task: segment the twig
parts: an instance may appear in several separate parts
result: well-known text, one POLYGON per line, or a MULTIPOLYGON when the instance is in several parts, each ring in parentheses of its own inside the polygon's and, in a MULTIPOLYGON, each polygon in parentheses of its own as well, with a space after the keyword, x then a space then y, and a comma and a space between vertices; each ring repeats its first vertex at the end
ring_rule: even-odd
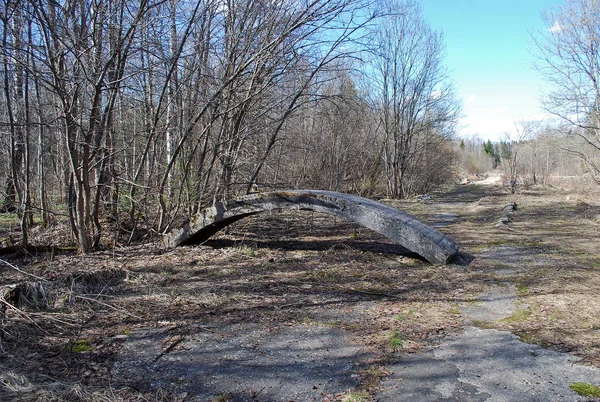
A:
POLYGON ((4 304, 4 305, 12 310, 16 311, 15 312, 28 320, 36 327, 41 331, 47 334, 48 332, 46 331, 42 328, 27 314, 2 298, 0 298, 0 303, 4 304))
POLYGON ((54 314, 44 313, 46 314, 35 313, 31 316, 42 318, 44 318, 49 320, 58 322, 58 323, 73 327, 77 324, 75 324, 67 321, 65 321, 51 316, 54 314))
POLYGON ((78 298, 84 300, 95 302, 104 306, 125 314, 131 317, 142 320, 143 318, 118 308, 109 304, 102 302, 98 300, 82 296, 75 295, 74 298, 78 298))
POLYGON ((45 279, 37 276, 33 274, 28 273, 13 265, 4 260, 0 259, 0 263, 1 262, 13 269, 27 276, 29 276, 41 281, 45 281, 45 279))
POLYGON ((155 358, 153 361, 155 363, 164 356, 169 353, 178 345, 183 341, 184 341, 185 337, 180 335, 177 335, 174 340, 170 343, 166 349, 157 356, 155 358))
POLYGON ((194 326, 194 328, 200 330, 220 335, 224 337, 228 337, 232 335, 222 332, 216 331, 200 325, 196 326, 194 326))

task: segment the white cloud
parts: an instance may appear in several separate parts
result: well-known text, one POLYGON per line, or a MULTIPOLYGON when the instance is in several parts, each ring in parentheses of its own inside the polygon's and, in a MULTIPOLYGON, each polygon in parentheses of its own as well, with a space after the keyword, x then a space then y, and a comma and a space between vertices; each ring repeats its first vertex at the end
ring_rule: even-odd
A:
POLYGON ((477 114, 467 115, 461 122, 463 127, 460 131, 462 136, 466 136, 477 135, 486 140, 491 139, 494 141, 500 140, 506 132, 510 131, 514 126, 512 117, 507 113, 497 113, 492 110, 488 109, 479 111, 477 114))
POLYGON ((549 30, 552 33, 560 33, 563 29, 563 28, 559 22, 557 21, 555 21, 553 25, 549 30))
POLYGON ((527 113, 516 113, 512 110, 506 107, 499 107, 495 108, 477 108, 470 111, 461 121, 459 132, 460 137, 470 137, 475 135, 484 140, 490 139, 493 141, 499 141, 508 138, 516 138, 516 125, 520 121, 527 121, 531 120, 544 121, 549 121, 549 115, 539 111, 527 113))
POLYGON ((477 98, 478 97, 474 94, 470 94, 465 100, 465 103, 468 104, 472 104, 476 102, 477 98))

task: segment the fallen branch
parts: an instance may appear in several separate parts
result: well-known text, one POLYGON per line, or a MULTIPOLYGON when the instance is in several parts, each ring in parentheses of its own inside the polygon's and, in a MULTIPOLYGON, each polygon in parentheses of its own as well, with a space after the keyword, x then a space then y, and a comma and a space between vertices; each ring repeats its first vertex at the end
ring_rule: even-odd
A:
POLYGON ((180 335, 175 336, 169 340, 169 344, 164 351, 154 358, 153 362, 155 363, 164 356, 169 353, 178 345, 183 341, 184 341, 185 337, 180 335))
POLYGON ((73 297, 76 298, 88 301, 95 302, 99 304, 109 308, 127 315, 134 318, 138 319, 143 320, 143 318, 111 305, 100 301, 96 299, 86 297, 77 295, 73 297))
POLYGON ((34 320, 26 313, 20 309, 14 306, 10 303, 6 301, 3 297, 0 297, 0 304, 12 310, 19 315, 23 317, 29 321, 37 328, 44 333, 47 334, 48 332, 46 331, 37 324, 35 320, 34 320))
POLYGON ((26 272, 22 270, 14 265, 7 262, 7 261, 0 259, 0 263, 1 262, 20 273, 25 275, 36 279, 41 281, 45 281, 45 279, 32 274, 26 272))

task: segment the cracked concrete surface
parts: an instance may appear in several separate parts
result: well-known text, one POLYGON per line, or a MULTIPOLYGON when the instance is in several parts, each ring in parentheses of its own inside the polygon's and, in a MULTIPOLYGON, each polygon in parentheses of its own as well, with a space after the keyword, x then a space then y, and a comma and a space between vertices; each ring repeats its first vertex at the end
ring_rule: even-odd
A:
POLYGON ((357 342, 347 332, 331 326, 320 324, 272 327, 253 323, 237 324, 214 324, 209 327, 200 325, 192 326, 180 335, 177 328, 148 329, 136 330, 128 338, 114 369, 115 377, 127 379, 128 385, 141 392, 151 392, 160 389, 184 395, 186 401, 213 401, 218 394, 226 395, 229 402, 244 401, 320 401, 327 395, 357 389, 360 379, 359 371, 368 367, 368 360, 373 357, 363 345, 357 342))
POLYGON ((439 348, 423 353, 398 356, 398 360, 392 367, 393 375, 382 383, 382 391, 379 396, 379 401, 466 401, 470 402, 479 401, 497 402, 510 401, 585 401, 590 399, 578 395, 569 388, 570 384, 577 382, 600 383, 600 370, 590 367, 575 364, 570 355, 544 349, 538 346, 520 342, 517 337, 509 332, 471 327, 467 327, 463 333, 442 344, 439 348))
POLYGON ((515 303, 517 299, 514 285, 509 283, 494 284, 489 290, 484 292, 479 296, 477 301, 461 307, 461 313, 467 316, 472 320, 479 321, 496 321, 510 316, 516 309, 515 303))
MULTIPOLYGON (((536 345, 521 342, 518 337, 509 332, 468 326, 462 333, 448 339, 436 348, 423 353, 398 355, 390 368, 392 375, 382 383, 382 391, 378 394, 379 401, 404 401, 408 402, 433 401, 497 402, 522 401, 542 402, 551 401, 588 401, 592 399, 580 396, 570 389, 569 385, 576 382, 600 384, 600 369, 577 364, 572 355, 544 349, 536 345)), ((492 322, 508 317, 515 311, 517 297, 514 285, 506 282, 492 284, 478 297, 477 301, 461 306, 461 312, 474 322, 492 322)), ((505 273, 500 270, 496 273, 502 277, 505 273)))

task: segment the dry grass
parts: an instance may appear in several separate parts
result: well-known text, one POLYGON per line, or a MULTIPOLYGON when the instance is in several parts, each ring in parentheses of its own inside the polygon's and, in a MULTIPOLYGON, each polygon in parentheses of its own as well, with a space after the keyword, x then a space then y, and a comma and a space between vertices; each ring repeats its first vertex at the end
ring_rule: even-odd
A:
MULTIPOLYGON (((173 400, 179 396, 159 392, 143 396, 110 376, 115 356, 127 334, 136 328, 154 326, 176 326, 184 328, 191 323, 224 323, 257 322, 270 325, 332 324, 355 334, 379 356, 371 371, 364 372, 364 389, 374 390, 386 360, 394 351, 414 352, 438 343, 448 334, 459 330, 465 322, 457 306, 474 301, 474 297, 497 279, 499 270, 508 270, 502 281, 516 283, 520 298, 520 309, 530 312, 493 325, 519 333, 524 339, 575 354, 600 367, 600 254, 599 207, 593 197, 576 200, 563 193, 539 189, 512 197, 498 189, 472 186, 435 196, 431 202, 407 201, 392 204, 432 223, 441 211, 458 215, 458 220, 441 229, 457 240, 471 263, 435 267, 407 255, 402 248, 361 227, 316 214, 295 211, 247 219, 203 246, 164 251, 150 244, 83 256, 32 256, 10 260, 22 269, 48 280, 45 306, 32 306, 25 294, 14 310, 6 309, 0 341, 0 398, 64 400, 173 400), (514 200, 519 205, 509 226, 495 227, 504 206, 514 200), (84 340, 92 349, 78 354, 70 347, 77 340, 84 340), (392 336, 402 341, 389 343, 392 336)), ((0 273, 4 285, 24 283, 22 275, 2 265, 0 273)))

